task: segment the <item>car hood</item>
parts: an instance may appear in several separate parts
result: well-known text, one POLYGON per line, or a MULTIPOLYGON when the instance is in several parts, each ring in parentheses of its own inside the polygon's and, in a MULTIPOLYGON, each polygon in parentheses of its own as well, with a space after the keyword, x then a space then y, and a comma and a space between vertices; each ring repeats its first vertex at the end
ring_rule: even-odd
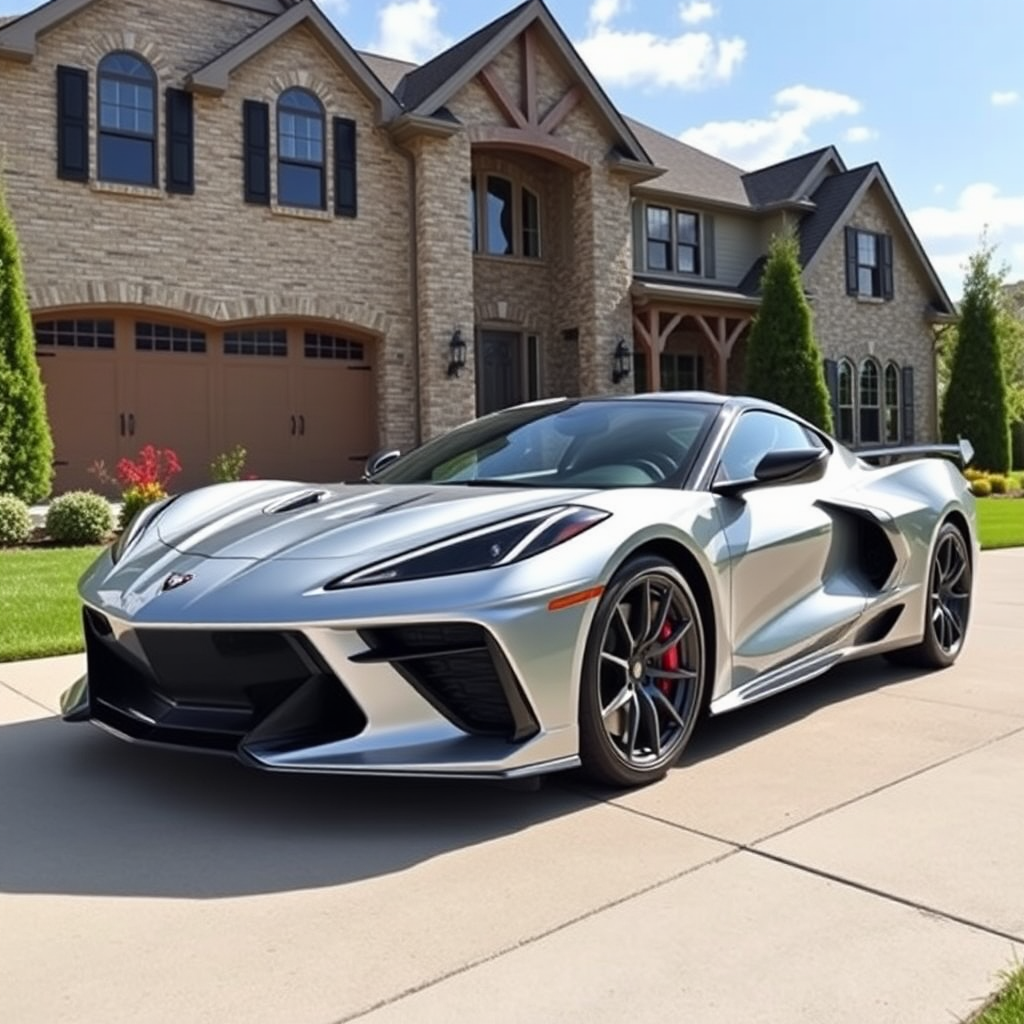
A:
POLYGON ((311 485, 265 481, 217 485, 177 497, 155 520, 160 541, 181 552, 211 558, 240 559, 332 559, 365 557, 368 562, 528 512, 585 500, 596 492, 576 489, 404 484, 311 485))

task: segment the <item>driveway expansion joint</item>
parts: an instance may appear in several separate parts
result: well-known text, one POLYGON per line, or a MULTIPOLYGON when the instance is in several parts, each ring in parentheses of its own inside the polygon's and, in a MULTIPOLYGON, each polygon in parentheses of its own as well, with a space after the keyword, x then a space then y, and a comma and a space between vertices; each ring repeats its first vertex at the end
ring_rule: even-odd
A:
POLYGON ((59 715, 59 710, 51 707, 7 682, 0 680, 0 686, 6 689, 17 696, 46 711, 52 715, 59 715))

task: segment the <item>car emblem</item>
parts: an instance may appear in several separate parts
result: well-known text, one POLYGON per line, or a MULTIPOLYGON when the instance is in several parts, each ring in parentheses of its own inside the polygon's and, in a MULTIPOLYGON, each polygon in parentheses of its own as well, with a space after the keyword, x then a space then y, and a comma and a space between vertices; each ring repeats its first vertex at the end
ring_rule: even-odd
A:
POLYGON ((182 574, 176 573, 171 573, 165 580, 162 587, 163 592, 179 588, 193 579, 193 574, 189 573, 182 574))

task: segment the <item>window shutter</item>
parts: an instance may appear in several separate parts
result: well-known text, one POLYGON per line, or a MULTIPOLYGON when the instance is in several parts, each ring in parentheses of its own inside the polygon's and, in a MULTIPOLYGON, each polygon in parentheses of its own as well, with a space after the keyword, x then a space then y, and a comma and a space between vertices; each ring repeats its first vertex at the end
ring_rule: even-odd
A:
POLYGON ((703 249, 702 256, 703 276, 707 278, 716 278, 715 221, 714 215, 702 214, 703 226, 703 249))
POLYGON ((192 194, 194 190, 194 152, 193 97, 190 92, 169 87, 166 91, 166 191, 171 193, 192 194))
POLYGON ((644 213, 643 203, 634 199, 632 206, 633 248, 633 268, 635 273, 642 273, 645 268, 644 256, 645 252, 644 213))
POLYGON ((894 294, 893 277, 893 258, 892 239, 891 235, 879 235, 879 242, 881 269, 881 285, 883 298, 888 300, 893 298, 894 294))
POLYGON ((357 216, 356 134, 356 123, 352 120, 335 116, 333 120, 334 133, 335 191, 335 214, 339 216, 353 217, 357 216))
POLYGON ((825 382, 829 397, 833 424, 833 431, 838 437, 839 427, 838 382, 838 364, 836 360, 825 358, 823 362, 823 370, 825 382))
POLYGON ((901 371, 902 379, 902 431, 904 444, 913 444, 915 439, 914 425, 915 417, 914 392, 914 366, 904 366, 901 371))
POLYGON ((244 186, 244 197, 246 202, 265 205, 270 204, 270 151, 269 128, 269 106, 261 101, 245 100, 243 106, 244 186))
POLYGON ((857 229, 850 227, 845 227, 845 256, 846 278, 846 291, 848 295, 857 295, 859 290, 858 281, 857 250, 857 229))
POLYGON ((64 66, 57 66, 57 146, 58 178, 76 181, 87 181, 89 173, 88 72, 81 69, 64 66))

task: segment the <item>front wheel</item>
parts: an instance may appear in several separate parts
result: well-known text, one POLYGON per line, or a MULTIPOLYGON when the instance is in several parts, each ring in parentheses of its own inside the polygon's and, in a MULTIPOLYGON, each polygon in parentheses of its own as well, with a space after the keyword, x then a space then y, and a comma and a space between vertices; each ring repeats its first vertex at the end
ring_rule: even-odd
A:
POLYGON ((640 556, 629 561, 613 576, 599 606, 587 640, 580 694, 580 755, 585 772, 597 781, 618 786, 638 786, 661 778, 681 754, 693 730, 701 707, 705 672, 705 644, 699 606, 686 579, 673 564, 656 556, 640 556))
POLYGON ((929 573, 924 636, 920 644, 890 652, 889 659, 896 664, 933 669, 944 668, 952 664, 959 655, 966 635, 972 595, 972 569, 967 544, 961 532, 948 521, 940 528, 936 540, 929 573))

